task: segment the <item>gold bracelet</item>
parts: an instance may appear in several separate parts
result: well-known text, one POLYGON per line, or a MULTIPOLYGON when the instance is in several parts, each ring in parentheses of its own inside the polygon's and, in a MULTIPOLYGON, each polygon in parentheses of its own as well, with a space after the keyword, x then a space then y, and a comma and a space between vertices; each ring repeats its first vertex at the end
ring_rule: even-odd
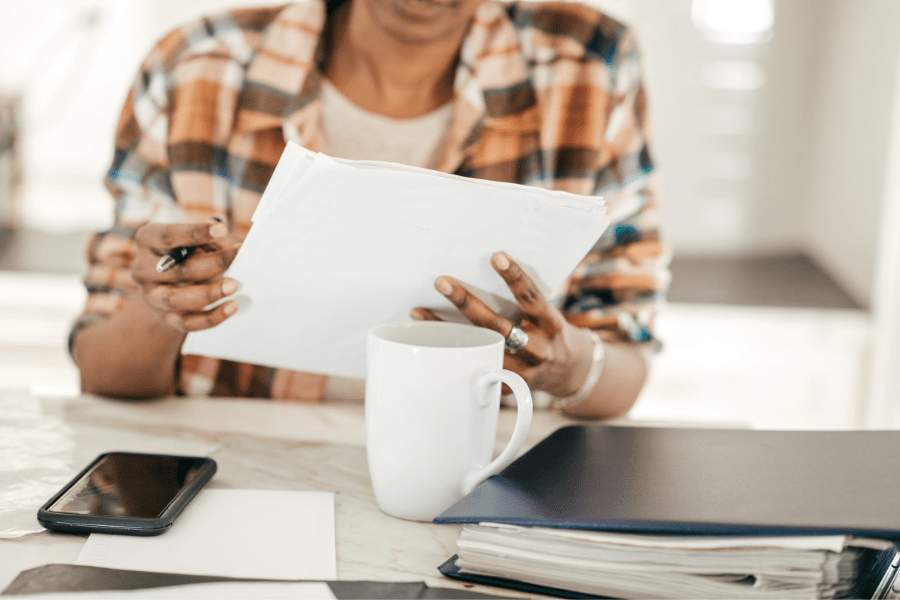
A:
POLYGON ((599 380, 602 373, 605 361, 605 347, 599 335, 593 331, 589 332, 593 342, 593 348, 592 361, 587 375, 581 387, 573 394, 568 396, 555 398, 552 404, 553 408, 564 408, 578 403, 588 396, 599 380))

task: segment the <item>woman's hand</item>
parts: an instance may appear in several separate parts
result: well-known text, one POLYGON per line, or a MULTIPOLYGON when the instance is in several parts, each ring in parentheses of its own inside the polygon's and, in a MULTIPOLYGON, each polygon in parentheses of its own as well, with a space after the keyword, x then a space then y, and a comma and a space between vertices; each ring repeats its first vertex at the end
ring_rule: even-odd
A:
MULTIPOLYGON (((520 267, 501 252, 492 257, 492 266, 507 283, 523 313, 523 320, 518 326, 528 334, 528 343, 516 354, 505 354, 504 367, 521 375, 532 389, 546 391, 558 397, 568 396, 576 392, 584 381, 590 366, 593 344, 588 332, 568 323, 559 310, 552 306, 520 267)), ((504 338, 508 337, 515 324, 496 313, 452 278, 443 275, 436 280, 435 288, 449 299, 472 324, 498 331, 504 338)), ((425 308, 415 308, 411 313, 412 318, 420 320, 441 320, 436 314, 425 308)))
POLYGON ((142 298, 168 326, 182 332, 194 331, 210 328, 222 322, 237 310, 237 304, 232 301, 225 302, 210 310, 205 309, 208 305, 234 293, 238 287, 236 280, 220 278, 236 255, 240 243, 230 236, 226 225, 217 222, 194 224, 145 224, 136 231, 137 253, 131 267, 131 275, 141 288, 142 298), (156 268, 162 256, 177 247, 197 247, 186 260, 159 273, 156 268))

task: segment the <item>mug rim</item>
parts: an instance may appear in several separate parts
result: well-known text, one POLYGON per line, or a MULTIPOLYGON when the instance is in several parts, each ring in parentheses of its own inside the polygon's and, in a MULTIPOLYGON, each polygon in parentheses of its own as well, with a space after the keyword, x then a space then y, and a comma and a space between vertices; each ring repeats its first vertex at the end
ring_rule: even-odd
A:
POLYGON ((384 324, 372 327, 368 333, 368 337, 384 342, 409 347, 420 347, 435 350, 448 349, 452 350, 484 348, 498 344, 502 345, 505 341, 502 334, 490 329, 466 323, 459 323, 440 321, 412 321, 408 322, 384 324), (458 346, 439 346, 395 340, 385 335, 388 331, 409 330, 413 329, 429 330, 427 329, 448 330, 455 329, 462 333, 466 333, 473 336, 482 336, 481 340, 476 339, 471 343, 458 346))

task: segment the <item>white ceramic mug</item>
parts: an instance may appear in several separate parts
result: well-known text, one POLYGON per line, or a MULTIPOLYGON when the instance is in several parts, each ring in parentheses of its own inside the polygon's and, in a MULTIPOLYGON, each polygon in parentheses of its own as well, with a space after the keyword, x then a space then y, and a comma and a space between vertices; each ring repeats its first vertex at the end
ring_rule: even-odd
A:
POLYGON ((532 399, 528 387, 519 375, 503 369, 504 338, 495 331, 469 325, 426 321, 376 327, 368 333, 365 409, 368 461, 371 479, 378 505, 386 514, 410 520, 429 521, 513 460, 524 442, 532 419, 532 399), (518 412, 514 431, 505 449, 492 461, 496 438, 501 388, 501 382, 510 386, 517 400, 518 412))

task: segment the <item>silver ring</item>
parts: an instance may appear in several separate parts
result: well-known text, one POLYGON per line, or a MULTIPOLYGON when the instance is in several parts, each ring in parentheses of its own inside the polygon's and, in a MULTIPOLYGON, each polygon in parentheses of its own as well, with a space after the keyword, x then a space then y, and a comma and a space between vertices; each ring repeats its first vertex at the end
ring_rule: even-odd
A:
POLYGON ((528 342, 528 334, 522 329, 520 327, 514 326, 505 341, 505 349, 509 354, 514 355, 518 353, 528 342))

